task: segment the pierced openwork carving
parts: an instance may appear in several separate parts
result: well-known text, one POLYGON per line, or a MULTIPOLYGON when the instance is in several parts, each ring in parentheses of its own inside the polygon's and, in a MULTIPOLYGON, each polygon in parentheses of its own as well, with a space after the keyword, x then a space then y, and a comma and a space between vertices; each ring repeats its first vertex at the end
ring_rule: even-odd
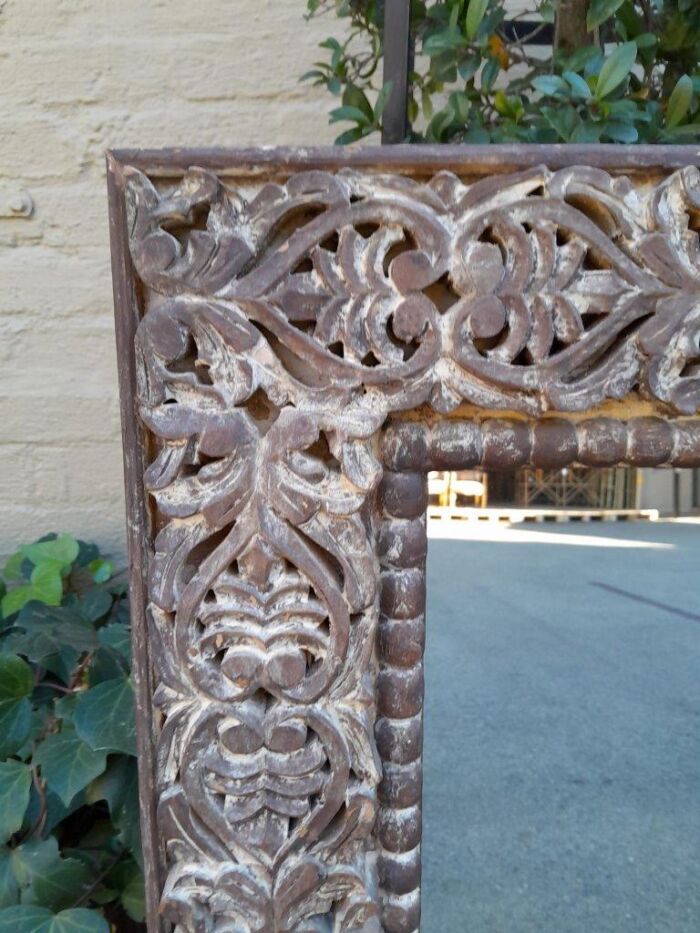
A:
MULTIPOLYGON (((405 931, 418 929, 424 556, 424 482, 418 473, 382 473, 378 436, 389 415, 424 407, 443 416, 464 403, 536 417, 547 411, 574 412, 634 393, 668 415, 694 413, 700 401, 700 267, 696 228, 700 211, 700 175, 690 166, 651 184, 580 166, 551 171, 541 167, 469 181, 443 171, 419 180, 380 172, 279 170, 273 182, 231 181, 194 166, 169 183, 120 164, 116 170, 140 304, 140 323, 130 349, 137 362, 135 400, 148 456, 143 482, 150 504, 147 611, 152 705, 159 712, 154 735, 158 835, 163 863, 160 912, 179 931, 405 931)), ((428 455, 401 457, 403 438, 427 450, 426 427, 392 428, 385 443, 397 469, 425 470, 428 455)), ((575 459, 591 442, 565 425, 527 436, 527 457, 538 437, 548 438, 556 462, 575 459)), ((531 431, 523 422, 505 422, 496 445, 509 453, 508 435, 531 431)), ((449 430, 441 452, 450 458, 449 430)))

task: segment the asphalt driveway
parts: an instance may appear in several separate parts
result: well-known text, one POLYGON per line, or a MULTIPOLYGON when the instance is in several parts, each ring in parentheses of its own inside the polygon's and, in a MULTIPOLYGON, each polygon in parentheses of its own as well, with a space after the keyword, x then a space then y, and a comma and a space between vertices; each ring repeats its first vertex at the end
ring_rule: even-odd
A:
POLYGON ((700 524, 655 523, 528 525, 506 531, 476 533, 486 540, 430 540, 425 755, 423 933, 697 933, 700 929, 700 524))

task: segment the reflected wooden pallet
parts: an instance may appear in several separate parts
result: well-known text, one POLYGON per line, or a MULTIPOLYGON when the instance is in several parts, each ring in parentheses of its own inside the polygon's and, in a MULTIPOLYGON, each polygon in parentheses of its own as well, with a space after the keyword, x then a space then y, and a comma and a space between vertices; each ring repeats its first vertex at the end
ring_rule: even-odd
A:
POLYGON ((488 508, 432 506, 428 506, 428 521, 459 521, 488 522, 513 524, 525 522, 604 522, 627 521, 655 521, 659 519, 659 512, 655 509, 567 509, 537 508, 488 508))

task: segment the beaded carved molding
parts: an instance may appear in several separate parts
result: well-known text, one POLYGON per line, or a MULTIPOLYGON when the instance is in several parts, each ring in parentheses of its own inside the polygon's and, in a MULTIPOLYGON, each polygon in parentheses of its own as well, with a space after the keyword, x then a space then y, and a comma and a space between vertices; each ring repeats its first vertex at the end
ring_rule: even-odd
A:
POLYGON ((359 165, 324 152, 257 156, 117 154, 110 162, 115 281, 136 608, 141 765, 151 931, 163 922, 180 931, 411 931, 418 927, 423 606, 425 541, 423 463, 416 474, 384 473, 379 438, 388 418, 408 411, 433 422, 467 403, 492 414, 502 410, 546 423, 545 413, 583 412, 612 399, 643 400, 663 420, 694 414, 700 401, 700 175, 693 165, 634 174, 577 164, 538 165, 548 151, 529 151, 523 171, 479 168, 475 149, 452 150, 450 172, 417 148, 392 167, 381 150, 359 165))

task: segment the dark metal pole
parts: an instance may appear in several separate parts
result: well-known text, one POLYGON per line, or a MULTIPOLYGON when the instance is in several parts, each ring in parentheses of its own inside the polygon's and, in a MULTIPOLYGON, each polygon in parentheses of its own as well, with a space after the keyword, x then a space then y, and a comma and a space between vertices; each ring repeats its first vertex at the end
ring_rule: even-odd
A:
POLYGON ((386 144, 399 143, 406 139, 409 130, 408 119, 408 96, 411 53, 410 20, 410 0, 385 0, 384 25, 384 68, 383 79, 385 84, 389 81, 393 83, 392 92, 384 110, 383 121, 382 142, 386 144))

